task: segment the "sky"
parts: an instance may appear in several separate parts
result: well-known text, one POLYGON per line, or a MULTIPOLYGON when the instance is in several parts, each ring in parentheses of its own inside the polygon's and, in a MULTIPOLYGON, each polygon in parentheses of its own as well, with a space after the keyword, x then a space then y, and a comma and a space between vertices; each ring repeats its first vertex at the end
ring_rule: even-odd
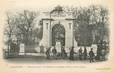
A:
POLYGON ((25 9, 36 10, 40 10, 47 11, 58 5, 63 6, 76 6, 76 7, 80 6, 84 7, 82 6, 94 5, 92 4, 98 5, 102 5, 100 4, 105 5, 107 4, 107 0, 6 0, 6 9, 10 10, 8 9, 18 10, 25 9))

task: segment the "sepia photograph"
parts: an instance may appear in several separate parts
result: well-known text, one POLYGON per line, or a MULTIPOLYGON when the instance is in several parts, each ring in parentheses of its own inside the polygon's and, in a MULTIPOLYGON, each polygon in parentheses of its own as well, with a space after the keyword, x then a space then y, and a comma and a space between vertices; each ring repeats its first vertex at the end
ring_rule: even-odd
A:
POLYGON ((114 12, 113 14, 114 9, 113 5, 112 0, 105 0, 107 1, 99 0, 89 0, 85 1, 77 0, 78 1, 72 0, 45 0, 47 1, 41 0, 36 0, 30 1, 22 0, 18 1, 14 0, 7 0, 5 1, 0 1, 4 3, 0 5, 1 10, 0 17, 1 15, 0 21, 1 21, 0 42, 0 48, 1 46, 0 55, 0 60, 1 64, 0 68, 6 68, 6 72, 5 70, 0 70, 1 72, 5 73, 9 72, 16 73, 29 73, 27 72, 34 73, 40 73, 47 72, 56 73, 60 71, 64 73, 113 73, 112 69, 114 59, 113 58, 113 32, 113 18, 114 12))
POLYGON ((109 49, 109 34, 108 9, 102 6, 97 6, 93 5, 86 7, 67 7, 69 6, 63 7, 59 5, 55 7, 54 6, 52 10, 43 12, 41 11, 38 12, 38 11, 23 10, 19 12, 7 12, 6 14, 7 18, 6 22, 7 22, 4 33, 5 38, 4 39, 5 48, 3 49, 4 59, 11 60, 9 59, 19 58, 18 60, 23 58, 30 57, 34 57, 41 60, 41 59, 52 60, 57 60, 61 59, 68 60, 73 60, 77 61, 78 60, 83 62, 84 61, 95 62, 105 61, 108 60, 109 49))

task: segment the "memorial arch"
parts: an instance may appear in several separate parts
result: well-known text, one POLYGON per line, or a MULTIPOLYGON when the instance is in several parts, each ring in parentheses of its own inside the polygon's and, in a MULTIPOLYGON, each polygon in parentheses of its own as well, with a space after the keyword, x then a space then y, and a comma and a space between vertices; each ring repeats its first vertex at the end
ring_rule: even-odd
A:
POLYGON ((44 12, 41 20, 43 24, 43 35, 42 39, 40 43, 40 45, 44 45, 42 46, 47 47, 56 46, 58 42, 59 46, 61 45, 61 47, 63 46, 67 48, 72 48, 70 47, 74 46, 74 39, 73 32, 74 22, 73 24, 74 20, 74 19, 71 12, 69 12, 69 13, 64 10, 61 6, 59 6, 55 7, 52 11, 48 12, 44 12))

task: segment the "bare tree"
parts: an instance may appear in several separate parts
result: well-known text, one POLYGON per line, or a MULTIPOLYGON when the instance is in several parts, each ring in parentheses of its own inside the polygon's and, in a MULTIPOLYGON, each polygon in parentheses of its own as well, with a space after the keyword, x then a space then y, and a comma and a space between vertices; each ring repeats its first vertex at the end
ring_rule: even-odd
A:
POLYGON ((18 17, 17 15, 18 19, 17 17, 17 23, 18 25, 17 26, 19 29, 21 33, 22 38, 23 37, 22 41, 23 39, 22 43, 23 42, 27 45, 31 42, 29 42, 32 38, 32 30, 34 29, 33 26, 34 28, 33 21, 36 17, 37 16, 35 12, 32 12, 25 10, 21 13, 18 13, 18 17))
MULTIPOLYGON (((16 39, 16 41, 15 42, 19 44, 19 43, 23 42, 26 46, 31 45, 33 45, 35 43, 34 40, 34 36, 34 35, 38 35, 36 36, 35 37, 36 37, 40 38, 38 37, 40 33, 41 35, 42 31, 41 33, 39 28, 37 31, 34 27, 38 24, 36 23, 35 25, 34 22, 35 18, 39 16, 37 15, 40 13, 32 11, 24 10, 25 11, 9 14, 8 12, 7 15, 7 23, 6 27, 8 28, 5 28, 5 34, 8 38, 8 42, 7 40, 8 46, 12 46, 11 45, 10 43, 14 40, 16 39), (37 34, 34 32, 39 32, 37 34)), ((9 47, 8 48, 9 50, 9 47)))

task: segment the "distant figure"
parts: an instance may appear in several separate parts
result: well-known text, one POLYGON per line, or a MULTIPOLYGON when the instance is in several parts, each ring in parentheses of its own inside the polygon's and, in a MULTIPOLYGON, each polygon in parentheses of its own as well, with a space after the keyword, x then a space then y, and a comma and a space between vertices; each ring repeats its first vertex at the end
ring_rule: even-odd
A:
POLYGON ((19 53, 19 47, 17 43, 18 42, 11 42, 10 47, 11 48, 9 52, 10 52, 15 55, 19 53))
POLYGON ((80 48, 79 51, 79 59, 82 60, 82 48, 80 48))
POLYGON ((40 53, 44 53, 44 46, 42 44, 40 47, 40 53))
POLYGON ((74 47, 72 47, 70 51, 70 55, 69 59, 72 60, 74 60, 74 47))
POLYGON ((106 50, 104 49, 102 49, 101 52, 101 60, 104 61, 105 59, 106 54, 106 50))
POLYGON ((57 58, 57 51, 55 47, 52 49, 53 57, 56 58, 57 58))
POLYGON ((87 58, 87 50, 85 46, 83 54, 84 56, 84 60, 88 59, 87 58))
POLYGON ((47 59, 50 59, 50 52, 51 52, 49 47, 46 52, 47 59))
POLYGON ((63 46, 61 49, 61 54, 62 58, 66 58, 67 56, 67 54, 63 46))
POLYGON ((91 52, 90 50, 89 55, 90 63, 93 62, 94 62, 94 58, 95 56, 93 50, 93 48, 91 48, 91 52))

